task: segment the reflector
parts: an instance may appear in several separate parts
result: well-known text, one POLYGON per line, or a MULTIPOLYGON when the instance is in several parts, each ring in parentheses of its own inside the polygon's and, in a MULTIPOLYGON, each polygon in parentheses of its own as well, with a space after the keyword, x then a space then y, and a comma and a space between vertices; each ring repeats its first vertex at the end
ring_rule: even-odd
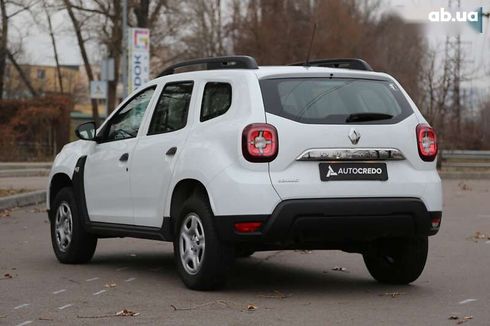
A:
POLYGON ((263 222, 241 222, 239 223, 235 223, 234 225, 234 229, 236 232, 243 233, 250 233, 255 232, 261 227, 262 223, 263 222))

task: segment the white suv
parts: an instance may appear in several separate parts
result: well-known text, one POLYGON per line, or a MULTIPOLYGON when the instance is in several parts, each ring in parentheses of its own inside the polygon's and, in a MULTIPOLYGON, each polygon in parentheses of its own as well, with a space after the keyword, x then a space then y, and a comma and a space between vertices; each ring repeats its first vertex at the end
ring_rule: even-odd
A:
POLYGON ((374 72, 365 61, 357 59, 322 60, 294 66, 258 67, 252 57, 237 56, 194 60, 175 65, 125 99, 96 131, 93 121, 80 125, 75 132, 81 140, 66 145, 56 158, 50 175, 47 199, 53 249, 61 263, 85 263, 93 257, 98 238, 119 237, 135 237, 173 242, 178 270, 185 284, 191 289, 210 289, 222 284, 234 258, 248 256, 255 251, 293 249, 336 249, 363 254, 368 271, 378 281, 392 283, 410 283, 418 278, 426 262, 429 236, 438 232, 442 214, 441 182, 436 169, 437 142, 435 133, 398 82, 387 74, 374 72), (187 68, 203 65, 205 70, 177 73, 176 69, 187 68))

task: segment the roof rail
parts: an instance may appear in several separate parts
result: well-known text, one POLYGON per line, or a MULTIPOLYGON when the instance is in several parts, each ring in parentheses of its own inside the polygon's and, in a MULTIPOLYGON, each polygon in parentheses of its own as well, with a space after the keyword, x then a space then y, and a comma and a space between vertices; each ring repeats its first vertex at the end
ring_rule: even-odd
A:
POLYGON ((358 70, 373 71, 372 67, 365 61, 361 59, 355 58, 341 58, 337 59, 321 59, 309 61, 308 63, 304 62, 300 62, 291 64, 289 65, 296 66, 313 66, 322 67, 341 68, 358 70))
POLYGON ((249 56, 222 56, 220 57, 214 57, 195 59, 181 62, 168 67, 159 74, 159 77, 174 74, 176 69, 190 66, 201 65, 205 65, 205 70, 230 69, 259 69, 255 59, 249 56))

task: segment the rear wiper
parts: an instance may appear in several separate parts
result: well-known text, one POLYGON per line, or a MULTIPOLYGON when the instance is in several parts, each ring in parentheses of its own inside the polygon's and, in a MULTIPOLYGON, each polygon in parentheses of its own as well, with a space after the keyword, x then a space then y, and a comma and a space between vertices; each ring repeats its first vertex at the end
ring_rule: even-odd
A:
POLYGON ((349 123, 350 122, 357 122, 370 121, 381 120, 385 120, 393 118, 393 115, 382 113, 373 113, 375 112, 369 113, 363 112, 361 113, 355 113, 351 114, 346 118, 345 122, 349 123))

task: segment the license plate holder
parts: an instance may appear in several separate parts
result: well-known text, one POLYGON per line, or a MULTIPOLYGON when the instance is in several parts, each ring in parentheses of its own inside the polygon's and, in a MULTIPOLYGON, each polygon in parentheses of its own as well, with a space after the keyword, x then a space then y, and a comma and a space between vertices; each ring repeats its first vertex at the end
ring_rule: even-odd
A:
POLYGON ((388 175, 386 163, 373 163, 369 162, 365 163, 359 162, 354 163, 338 162, 329 162, 325 163, 320 163, 319 166, 320 177, 321 181, 357 181, 361 180, 372 181, 384 181, 388 180, 388 175))

